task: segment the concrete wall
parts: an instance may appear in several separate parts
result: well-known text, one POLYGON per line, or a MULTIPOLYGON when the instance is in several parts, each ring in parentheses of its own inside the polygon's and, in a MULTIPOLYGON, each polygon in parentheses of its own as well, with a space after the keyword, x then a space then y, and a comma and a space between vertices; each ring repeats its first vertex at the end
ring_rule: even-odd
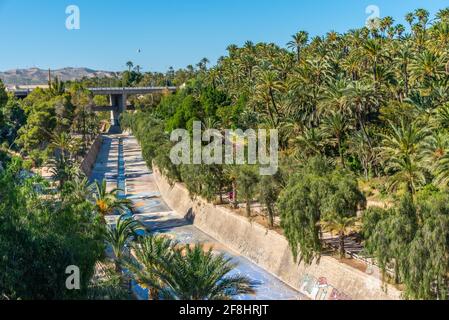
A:
POLYGON ((154 176, 162 196, 168 205, 183 217, 189 214, 194 214, 194 225, 205 232, 273 274, 311 299, 322 300, 343 300, 347 299, 362 300, 388 300, 400 298, 400 292, 391 286, 385 287, 380 279, 353 268, 330 257, 322 257, 320 263, 311 266, 299 265, 294 262, 287 240, 281 235, 273 231, 268 230, 257 223, 252 223, 244 217, 235 214, 229 209, 211 204, 201 199, 192 200, 186 188, 181 184, 175 184, 172 188, 156 167, 153 167, 154 176))
POLYGON ((90 176, 93 168, 95 164, 96 160, 101 148, 103 140, 103 136, 99 135, 95 140, 91 146, 87 154, 83 160, 81 164, 81 169, 84 174, 88 177, 90 176))

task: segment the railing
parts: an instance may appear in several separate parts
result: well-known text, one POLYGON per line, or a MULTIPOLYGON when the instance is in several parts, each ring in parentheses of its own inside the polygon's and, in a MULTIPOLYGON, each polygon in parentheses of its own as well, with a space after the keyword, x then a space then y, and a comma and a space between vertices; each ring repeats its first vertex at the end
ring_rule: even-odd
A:
POLYGON ((177 87, 171 86, 169 87, 110 87, 92 88, 88 88, 88 90, 93 92, 98 91, 125 91, 123 92, 130 91, 162 91, 166 90, 173 91, 177 90, 177 87))

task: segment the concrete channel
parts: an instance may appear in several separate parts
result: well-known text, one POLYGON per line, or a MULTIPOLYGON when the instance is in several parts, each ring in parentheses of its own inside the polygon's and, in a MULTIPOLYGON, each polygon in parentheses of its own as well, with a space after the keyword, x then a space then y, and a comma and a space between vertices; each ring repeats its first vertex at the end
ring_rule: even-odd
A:
MULTIPOLYGON (((120 187, 126 191, 120 196, 126 197, 132 201, 134 206, 134 218, 142 222, 149 232, 168 235, 181 243, 189 244, 202 243, 207 248, 213 248, 214 252, 223 254, 227 257, 231 258, 236 267, 233 273, 247 276, 257 283, 256 295, 242 295, 234 298, 238 300, 299 300, 306 299, 303 295, 274 276, 195 227, 188 221, 174 212, 162 199, 152 173, 143 159, 140 146, 134 136, 124 135, 104 135, 102 145, 90 178, 92 182, 96 180, 101 181, 105 178, 110 189, 120 187)), ((147 290, 135 284, 134 289, 140 299, 145 300, 148 296, 147 290)), ((117 217, 108 217, 108 223, 114 223, 117 217)))

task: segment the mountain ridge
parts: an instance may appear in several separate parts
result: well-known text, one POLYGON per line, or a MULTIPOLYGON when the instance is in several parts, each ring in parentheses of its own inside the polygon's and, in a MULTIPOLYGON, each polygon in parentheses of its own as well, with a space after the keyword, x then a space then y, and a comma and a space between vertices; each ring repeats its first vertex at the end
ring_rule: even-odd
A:
MULTIPOLYGON (((48 83, 48 70, 32 67, 33 68, 17 69, 13 69, 2 72, 0 72, 0 78, 4 84, 9 86, 16 85, 40 85, 48 83)), ((115 72, 100 70, 96 70, 84 67, 67 67, 59 69, 51 70, 51 77, 53 78, 57 77, 62 81, 78 80, 83 78, 106 77, 112 78, 117 76, 120 72, 115 72)))

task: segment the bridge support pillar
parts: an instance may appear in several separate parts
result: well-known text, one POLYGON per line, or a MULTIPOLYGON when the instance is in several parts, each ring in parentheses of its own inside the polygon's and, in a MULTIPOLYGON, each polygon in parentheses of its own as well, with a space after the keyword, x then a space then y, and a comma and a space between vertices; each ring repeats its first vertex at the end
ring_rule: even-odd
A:
POLYGON ((127 95, 125 94, 111 94, 110 97, 110 102, 113 109, 111 112, 111 125, 114 126, 118 126, 120 125, 119 120, 120 115, 124 112, 126 111, 127 95))

